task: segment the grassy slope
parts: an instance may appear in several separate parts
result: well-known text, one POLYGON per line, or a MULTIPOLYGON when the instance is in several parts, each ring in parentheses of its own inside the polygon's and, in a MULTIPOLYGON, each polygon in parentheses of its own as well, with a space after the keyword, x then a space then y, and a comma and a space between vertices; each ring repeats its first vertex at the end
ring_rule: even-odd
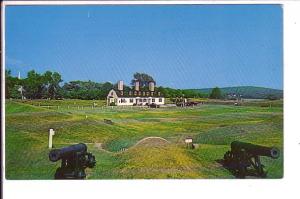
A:
POLYGON ((17 113, 30 112, 34 112, 43 111, 43 109, 38 107, 33 106, 26 104, 19 104, 21 103, 10 101, 12 102, 6 103, 6 114, 17 113))
MULTIPOLYGON (((6 135, 6 178, 11 179, 51 179, 59 163, 53 163, 48 160, 47 133, 49 128, 54 128, 56 132, 54 143, 56 147, 65 146, 74 143, 83 142, 88 143, 89 150, 95 154, 98 162, 96 168, 88 170, 88 178, 106 179, 117 178, 232 178, 231 174, 216 162, 229 148, 229 143, 234 140, 240 140, 270 146, 276 146, 282 150, 283 142, 283 107, 265 107, 243 106, 239 107, 220 105, 205 105, 192 109, 171 108, 167 109, 117 109, 105 108, 77 110, 76 108, 63 108, 55 110, 50 110, 21 104, 13 102, 6 102, 6 109, 6 135), (149 136, 159 136, 171 141, 168 145, 148 147, 139 146, 122 153, 109 153, 97 149, 93 143, 102 143, 106 150, 117 152, 122 148, 129 148, 141 139, 149 136), (187 150, 182 144, 185 136, 193 136, 200 147, 194 150, 187 150), (110 125, 103 122, 104 118, 113 120, 114 125, 110 125), (17 112, 14 107, 19 107, 17 112)), ((264 157, 263 161, 268 169, 270 179, 282 177, 283 157, 278 160, 270 160, 264 157)))
POLYGON ((102 106, 106 104, 106 101, 104 100, 86 100, 70 99, 66 99, 64 100, 18 100, 17 102, 25 104, 28 104, 38 106, 58 106, 67 108, 69 106, 70 108, 74 107, 76 108, 79 106, 89 107, 91 107, 95 102, 97 106, 102 106))

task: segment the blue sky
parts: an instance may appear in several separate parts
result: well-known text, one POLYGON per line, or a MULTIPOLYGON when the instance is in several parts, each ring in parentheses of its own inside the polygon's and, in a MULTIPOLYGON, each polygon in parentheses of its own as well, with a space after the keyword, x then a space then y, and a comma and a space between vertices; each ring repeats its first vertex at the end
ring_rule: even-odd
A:
POLYGON ((110 81, 114 83, 122 78, 128 85, 134 72, 144 72, 153 76, 159 85, 177 88, 198 88, 234 86, 259 86, 283 89, 283 29, 282 8, 278 5, 164 5, 104 6, 6 6, 6 68, 11 69, 13 75, 17 75, 19 70, 24 78, 29 70, 33 69, 39 72, 44 72, 48 70, 61 72, 64 82, 75 80, 90 80, 98 82, 110 81))

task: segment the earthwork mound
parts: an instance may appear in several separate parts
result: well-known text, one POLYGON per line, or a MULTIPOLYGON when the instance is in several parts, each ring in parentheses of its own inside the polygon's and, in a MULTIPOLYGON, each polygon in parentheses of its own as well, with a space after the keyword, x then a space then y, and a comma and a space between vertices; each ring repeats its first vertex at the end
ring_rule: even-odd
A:
POLYGON ((133 147, 153 147, 162 146, 170 143, 169 142, 169 141, 163 138, 159 137, 147 137, 145 138, 144 138, 136 143, 133 147))

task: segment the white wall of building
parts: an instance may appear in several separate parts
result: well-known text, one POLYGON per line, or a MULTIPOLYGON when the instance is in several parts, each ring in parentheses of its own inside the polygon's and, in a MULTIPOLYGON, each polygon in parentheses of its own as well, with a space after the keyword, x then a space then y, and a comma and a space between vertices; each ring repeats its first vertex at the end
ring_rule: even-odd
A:
POLYGON ((135 102, 133 98, 121 97, 116 100, 118 101, 117 104, 118 106, 122 106, 133 105, 135 102))
POLYGON ((164 104, 165 99, 162 97, 119 97, 117 100, 117 101, 116 105, 118 106, 135 105, 133 104, 142 105, 146 105, 147 103, 150 104, 154 103, 155 104, 160 105, 164 104))
POLYGON ((113 89, 108 93, 107 100, 107 105, 109 105, 114 102, 116 105, 117 103, 117 101, 118 97, 115 91, 113 89))
POLYGON ((107 105, 109 105, 114 102, 116 106, 131 106, 135 104, 140 105, 152 104, 153 103, 158 105, 162 105, 166 102, 165 101, 164 97, 152 97, 148 96, 142 97, 134 97, 136 96, 128 97, 118 97, 115 90, 112 89, 108 94, 107 99, 107 105))

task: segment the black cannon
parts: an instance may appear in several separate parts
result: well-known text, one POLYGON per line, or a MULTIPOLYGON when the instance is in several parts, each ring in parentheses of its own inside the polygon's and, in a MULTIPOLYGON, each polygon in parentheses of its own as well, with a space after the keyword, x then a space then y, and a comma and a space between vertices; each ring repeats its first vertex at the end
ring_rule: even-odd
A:
POLYGON ((55 179, 82 179, 86 178, 85 168, 93 168, 96 164, 95 156, 92 155, 92 153, 87 152, 87 147, 84 143, 80 143, 78 144, 77 144, 66 147, 59 149, 54 149, 50 151, 49 156, 49 160, 53 162, 55 162, 61 159, 62 160, 61 165, 56 171, 55 175, 55 179))
POLYGON ((264 166, 260 160, 260 156, 264 156, 269 157, 273 159, 277 159, 279 157, 280 153, 279 149, 272 147, 268 147, 242 142, 236 141, 231 142, 231 151, 227 151, 224 155, 223 165, 233 173, 236 177, 243 178, 248 175, 252 175, 264 178, 268 174, 263 170, 264 166))

